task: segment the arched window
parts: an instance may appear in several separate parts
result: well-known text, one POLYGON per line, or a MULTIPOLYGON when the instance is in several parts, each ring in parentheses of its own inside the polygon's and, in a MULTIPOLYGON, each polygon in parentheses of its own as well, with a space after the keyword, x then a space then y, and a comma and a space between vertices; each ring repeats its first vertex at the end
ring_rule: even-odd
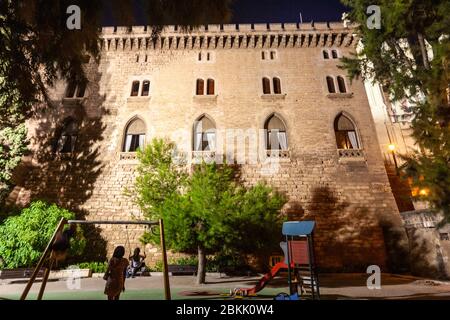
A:
POLYGON ((194 151, 215 151, 216 147, 216 129, 214 124, 212 120, 206 116, 202 116, 195 122, 194 127, 194 151))
POLYGON ((196 95, 204 95, 204 80, 202 79, 197 79, 196 86, 196 95))
POLYGON ((131 92, 131 96, 138 96, 139 94, 140 82, 138 81, 133 81, 132 86, 131 92))
POLYGON ((333 77, 329 76, 327 76, 326 79, 328 88, 328 92, 331 93, 336 93, 336 91, 333 77))
POLYGON ((126 128, 124 145, 123 148, 123 152, 136 152, 138 148, 142 148, 145 144, 146 128, 145 123, 140 119, 138 118, 131 121, 126 128))
POLYGON ((278 78, 273 78, 273 85, 274 93, 276 94, 280 94, 282 93, 281 88, 281 80, 278 78))
POLYGON ((214 95, 215 93, 215 81, 212 79, 208 79, 207 82, 207 95, 214 95))
POLYGON ((334 59, 338 59, 338 54, 336 50, 332 50, 332 58, 334 59))
POLYGON ((76 142, 78 137, 78 126, 76 122, 71 118, 69 118, 64 121, 64 124, 58 139, 55 151, 61 153, 71 153, 75 151, 76 142))
POLYGON ((265 94, 269 94, 271 93, 270 84, 270 79, 265 77, 265 79, 264 77, 262 81, 263 87, 263 93, 265 94))
POLYGON ((288 145, 286 128, 283 122, 280 118, 275 115, 271 115, 268 119, 265 124, 265 129, 267 133, 266 140, 266 150, 288 150, 288 145))
POLYGON ((324 59, 329 59, 329 54, 327 50, 323 50, 323 55, 324 59))
POLYGON ((342 114, 340 114, 335 118, 334 128, 336 137, 337 149, 361 149, 356 129, 354 124, 349 118, 342 114))
POLYGON ((345 82, 343 77, 339 76, 338 75, 337 79, 339 91, 341 93, 345 93, 347 92, 345 82))
POLYGON ((141 96, 149 96, 150 88, 150 81, 146 80, 144 82, 143 80, 142 93, 141 91, 141 96))

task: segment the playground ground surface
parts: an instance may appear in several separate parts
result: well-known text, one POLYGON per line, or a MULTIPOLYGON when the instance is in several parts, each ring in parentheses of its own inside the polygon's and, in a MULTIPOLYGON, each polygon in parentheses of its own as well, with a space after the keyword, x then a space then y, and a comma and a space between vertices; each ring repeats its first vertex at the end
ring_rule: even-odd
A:
MULTIPOLYGON (((329 300, 376 299, 401 300, 422 299, 431 300, 450 299, 450 282, 433 281, 415 277, 386 274, 382 275, 380 290, 369 290, 366 285, 368 274, 322 274, 320 278, 321 286, 321 299, 329 300)), ((199 286, 195 284, 195 276, 176 276, 170 278, 172 298, 177 299, 212 300, 233 299, 224 295, 234 288, 245 288, 252 287, 257 281, 259 277, 227 277, 211 276, 207 277, 207 284, 199 286)), ((48 282, 43 300, 106 300, 103 292, 105 281, 100 278, 81 279, 80 289, 68 290, 67 279, 61 279, 48 282)), ((126 286, 126 292, 121 296, 121 300, 160 300, 164 299, 163 278, 158 276, 151 277, 139 277, 132 279, 127 279, 126 286)), ((17 300, 24 288, 26 280, 0 280, 0 299, 17 300)), ((266 288, 259 293, 257 297, 248 299, 272 299, 279 293, 288 291, 286 278, 278 277, 268 284, 266 288)), ((29 295, 28 299, 35 299, 41 282, 36 282, 29 295)))

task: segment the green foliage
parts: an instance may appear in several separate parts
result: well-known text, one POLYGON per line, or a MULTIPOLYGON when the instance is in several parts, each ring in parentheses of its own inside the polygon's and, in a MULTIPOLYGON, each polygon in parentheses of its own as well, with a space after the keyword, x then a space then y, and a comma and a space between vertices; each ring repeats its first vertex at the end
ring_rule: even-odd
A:
POLYGON ((108 263, 106 262, 83 262, 85 263, 80 263, 76 265, 78 268, 83 269, 89 269, 94 273, 104 273, 107 271, 108 263))
POLYGON ((364 46, 358 56, 344 58, 342 67, 347 69, 351 78, 360 76, 381 83, 394 100, 407 99, 415 106, 413 110, 412 135, 416 142, 419 151, 413 151, 401 156, 406 162, 402 169, 411 180, 414 188, 425 189, 429 192, 427 197, 420 200, 426 200, 438 211, 443 212, 447 222, 450 222, 450 103, 449 98, 450 70, 450 39, 449 35, 450 17, 450 2, 446 0, 377 0, 343 0, 342 2, 351 8, 350 18, 359 25, 358 32, 364 46), (381 9, 382 29, 368 30, 366 10, 369 5, 379 5, 381 9))
POLYGON ((13 171, 20 162, 22 157, 27 149, 25 143, 27 136, 27 131, 24 124, 21 124, 14 128, 8 127, 0 129, 0 204, 7 195, 13 171))
MULTIPOLYGON (((4 261, 4 268, 32 267, 41 256, 52 236, 61 218, 70 219, 75 219, 75 214, 59 207, 55 205, 50 205, 40 201, 35 201, 27 208, 23 209, 20 215, 7 218, 0 227, 0 256, 4 261)), ((71 239, 71 249, 69 253, 72 256, 81 255, 85 247, 86 242, 79 228, 75 238, 71 239)))
MULTIPOLYGON (((262 184, 249 188, 239 185, 235 180, 235 172, 231 166, 204 163, 196 167, 191 175, 187 176, 180 165, 173 162, 174 145, 161 140, 154 140, 145 150, 139 153, 140 165, 138 170, 140 174, 137 179, 134 191, 128 193, 137 195, 135 200, 149 219, 164 219, 167 247, 178 252, 194 253, 201 247, 207 254, 230 253, 237 255, 247 253, 255 253, 276 245, 283 220, 278 213, 286 201, 285 197, 262 184)), ((159 236, 148 233, 143 237, 143 242, 159 243, 159 236)))

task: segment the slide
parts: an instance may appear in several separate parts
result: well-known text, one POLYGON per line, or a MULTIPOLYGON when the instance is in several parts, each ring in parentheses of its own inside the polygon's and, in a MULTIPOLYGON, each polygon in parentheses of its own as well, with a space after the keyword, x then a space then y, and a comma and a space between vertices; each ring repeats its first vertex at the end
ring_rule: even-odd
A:
POLYGON ((235 290, 235 295, 248 296, 254 295, 258 292, 264 289, 268 282, 274 278, 280 271, 280 270, 287 269, 288 265, 283 262, 279 262, 281 263, 278 263, 272 268, 270 272, 264 275, 259 281, 256 286, 255 286, 251 288, 242 288, 235 290))

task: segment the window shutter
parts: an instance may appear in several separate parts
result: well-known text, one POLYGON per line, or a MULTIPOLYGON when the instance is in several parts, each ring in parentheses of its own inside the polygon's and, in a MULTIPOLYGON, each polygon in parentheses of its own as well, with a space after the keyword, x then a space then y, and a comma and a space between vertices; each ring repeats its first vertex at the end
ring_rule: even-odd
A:
POLYGON ((207 94, 210 95, 214 95, 215 93, 215 81, 212 79, 208 79, 207 84, 208 88, 207 89, 207 94))
POLYGON ((200 79, 197 80, 196 94, 199 95, 204 95, 204 80, 200 79))

